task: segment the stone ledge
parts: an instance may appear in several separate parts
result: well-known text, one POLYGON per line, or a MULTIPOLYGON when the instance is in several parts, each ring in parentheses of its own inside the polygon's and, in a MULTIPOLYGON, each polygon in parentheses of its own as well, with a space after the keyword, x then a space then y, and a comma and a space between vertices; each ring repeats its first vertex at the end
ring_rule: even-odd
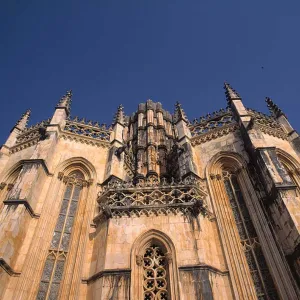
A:
POLYGON ((18 277, 22 273, 14 271, 6 261, 2 258, 0 258, 0 267, 10 275, 8 276, 18 277))
POLYGON ((35 213, 32 208, 28 201, 25 199, 9 199, 4 201, 3 200, 4 205, 24 205, 26 209, 29 213, 32 218, 37 218, 37 220, 40 216, 40 214, 35 213))
POLYGON ((228 270, 222 271, 212 266, 204 264, 197 264, 193 265, 187 265, 178 267, 179 271, 186 271, 201 270, 205 270, 218 274, 218 275, 227 276, 229 275, 229 271, 228 270))
POLYGON ((45 161, 42 159, 25 159, 20 161, 23 165, 28 164, 40 164, 43 168, 45 172, 48 176, 53 174, 50 173, 47 166, 45 161))
POLYGON ((82 279, 82 283, 87 284, 89 284, 105 276, 112 276, 123 275, 130 276, 131 272, 131 269, 107 269, 96 273, 90 277, 86 279, 82 279))

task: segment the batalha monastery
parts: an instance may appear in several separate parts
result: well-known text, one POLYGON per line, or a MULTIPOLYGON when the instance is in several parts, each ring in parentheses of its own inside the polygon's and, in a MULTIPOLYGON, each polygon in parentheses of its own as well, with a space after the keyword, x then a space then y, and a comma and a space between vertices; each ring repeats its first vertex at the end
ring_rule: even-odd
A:
POLYGON ((147 300, 276 299, 289 300, 300 299, 300 137, 289 123, 285 114, 270 98, 265 99, 270 111, 269 115, 245 107, 241 97, 229 84, 225 83, 227 107, 193 121, 189 120, 180 104, 176 102, 174 114, 164 110, 161 103, 150 100, 140 104, 130 117, 125 114, 122 106, 118 107, 111 127, 70 116, 72 92, 67 92, 58 103, 51 118, 33 126, 27 127, 30 111, 25 112, 13 128, 0 153, 0 298, 5 300, 50 299, 147 300))

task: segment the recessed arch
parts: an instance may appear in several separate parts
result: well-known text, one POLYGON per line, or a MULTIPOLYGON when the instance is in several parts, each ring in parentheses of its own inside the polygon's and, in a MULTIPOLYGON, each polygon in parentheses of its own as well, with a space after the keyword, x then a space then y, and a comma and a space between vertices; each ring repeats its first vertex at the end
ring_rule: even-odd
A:
POLYGON ((285 151, 279 148, 276 148, 276 152, 281 162, 290 170, 295 169, 295 170, 300 168, 300 163, 291 155, 285 151))
POLYGON ((222 151, 212 157, 207 165, 206 170, 206 177, 209 178, 212 173, 216 175, 218 174, 224 169, 235 172, 241 168, 246 168, 247 166, 247 161, 239 154, 234 152, 230 152, 222 151))
POLYGON ((11 167, 4 173, 3 172, 2 180, 3 182, 10 183, 16 179, 15 177, 16 177, 15 175, 20 173, 21 170, 23 165, 22 161, 19 161, 19 162, 15 164, 11 167))
POLYGON ((276 148, 276 152, 279 159, 285 170, 290 177, 292 181, 296 186, 297 188, 296 193, 299 197, 300 191, 300 163, 292 156, 290 154, 279 148, 276 148))
POLYGON ((137 238, 133 244, 133 246, 131 252, 131 263, 132 265, 135 255, 136 255, 147 247, 152 240, 156 241, 170 253, 174 254, 174 255, 176 259, 176 254, 175 247, 172 241, 169 236, 164 233, 160 231, 155 229, 151 229, 143 233, 137 238))
POLYGON ((207 167, 206 174, 212 198, 212 203, 216 216, 225 255, 229 270, 233 288, 236 298, 257 299, 259 288, 265 295, 274 296, 277 300, 279 293, 284 300, 294 293, 289 287, 288 270, 282 268, 283 263, 280 254, 275 246, 275 241, 269 237, 272 235, 263 211, 260 205, 260 201, 251 181, 247 169, 248 165, 248 161, 238 153, 228 152, 220 152, 211 159, 207 167), (255 272, 260 275, 256 277, 255 272), (267 283, 266 278, 269 278, 267 283))
POLYGON ((58 165, 55 170, 55 174, 57 174, 61 172, 67 175, 71 173, 71 172, 75 170, 79 170, 83 173, 86 180, 87 180, 91 179, 96 180, 97 176, 96 170, 94 166, 91 162, 86 159, 82 157, 73 157, 66 160, 58 165))

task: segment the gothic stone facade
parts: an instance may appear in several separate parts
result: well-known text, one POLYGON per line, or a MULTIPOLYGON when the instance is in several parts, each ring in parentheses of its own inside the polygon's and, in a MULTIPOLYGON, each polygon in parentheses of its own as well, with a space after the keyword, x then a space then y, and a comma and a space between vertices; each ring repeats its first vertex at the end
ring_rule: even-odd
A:
POLYGON ((239 94, 226 83, 224 84, 228 107, 189 122, 180 104, 176 104, 173 116, 163 109, 161 104, 150 100, 139 105, 137 111, 128 118, 120 105, 111 127, 83 119, 70 117, 71 91, 61 98, 51 119, 32 126, 27 126, 30 111, 26 112, 14 126, 0 153, 0 298, 5 300, 40 299, 162 300, 229 299, 299 299, 300 261, 300 139, 282 111, 270 99, 266 98, 270 116, 245 107, 239 94))

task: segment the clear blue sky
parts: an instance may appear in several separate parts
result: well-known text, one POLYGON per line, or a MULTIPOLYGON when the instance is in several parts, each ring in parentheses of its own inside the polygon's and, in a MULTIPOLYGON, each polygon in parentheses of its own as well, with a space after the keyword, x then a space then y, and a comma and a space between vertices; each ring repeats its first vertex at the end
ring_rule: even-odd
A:
POLYGON ((32 124, 52 116, 56 104, 67 89, 73 89, 72 114, 96 121, 110 123, 117 106, 121 103, 125 106, 125 113, 130 114, 137 109, 137 104, 148 99, 161 102, 165 108, 172 111, 176 100, 182 102, 188 117, 192 119, 226 106, 223 85, 224 80, 228 81, 242 96, 246 106, 266 112, 265 96, 271 97, 285 111, 294 127, 299 130, 300 62, 300 41, 299 37, 300 21, 300 1, 230 1, 148 0, 54 1, 29 0, 25 1, 3 0, 0 5, 0 30, 1 36, 0 59, 0 82, 1 112, 0 145, 4 141, 15 122, 26 108, 32 108, 32 124))

